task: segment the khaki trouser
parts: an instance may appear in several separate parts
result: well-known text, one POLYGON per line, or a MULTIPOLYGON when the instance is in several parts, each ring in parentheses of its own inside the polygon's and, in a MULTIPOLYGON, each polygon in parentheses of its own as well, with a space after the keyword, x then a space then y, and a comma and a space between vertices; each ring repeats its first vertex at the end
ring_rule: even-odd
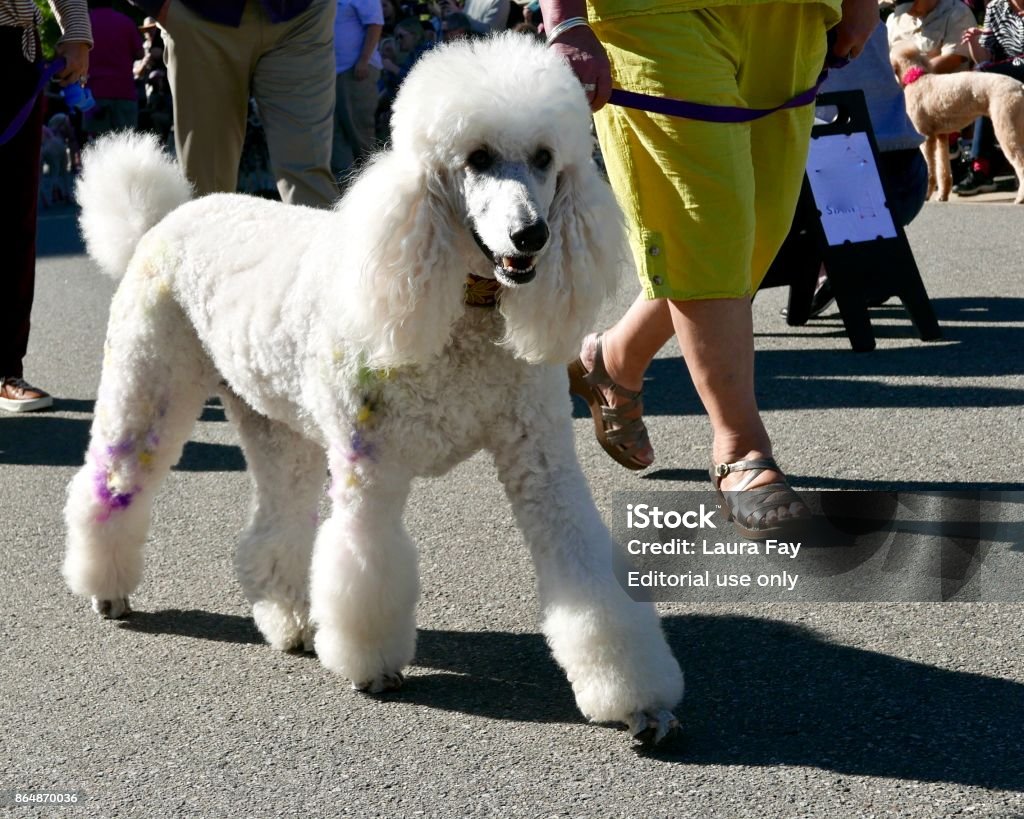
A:
POLYGON ((334 124, 333 147, 330 168, 339 182, 353 164, 375 148, 375 117, 378 101, 377 82, 381 73, 379 69, 370 66, 366 79, 356 80, 353 68, 337 75, 334 124))
POLYGON ((333 24, 336 7, 334 0, 316 0, 298 17, 282 23, 271 23, 260 3, 253 0, 246 5, 239 28, 209 22, 189 10, 180 0, 172 0, 164 27, 165 57, 174 103, 175 142, 179 158, 198 194, 235 191, 245 132, 249 95, 256 99, 267 140, 271 163, 281 197, 285 202, 328 207, 338 195, 330 169, 334 100, 333 24))

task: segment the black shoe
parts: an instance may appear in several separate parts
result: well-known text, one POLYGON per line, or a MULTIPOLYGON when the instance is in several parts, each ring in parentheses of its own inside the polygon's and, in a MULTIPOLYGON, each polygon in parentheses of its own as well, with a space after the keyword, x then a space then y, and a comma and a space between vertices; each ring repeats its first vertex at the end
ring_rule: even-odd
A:
MULTIPOLYGON (((808 318, 815 318, 821 315, 834 301, 831 286, 827 278, 814 292, 809 309, 808 318)), ((780 311, 781 317, 788 317, 789 313, 788 307, 783 307, 780 311)))
POLYGON ((955 185, 952 189, 954 193, 960 196, 972 196, 981 193, 987 193, 996 191, 997 187, 993 180, 986 174, 976 170, 972 170, 960 184, 955 185))
POLYGON ((830 283, 826 278, 815 291, 812 297, 809 314, 810 319, 818 317, 828 309, 835 300, 830 283))
POLYGON ((965 153, 961 152, 960 156, 951 161, 951 171, 952 181, 954 188, 964 182, 972 174, 973 161, 965 153))

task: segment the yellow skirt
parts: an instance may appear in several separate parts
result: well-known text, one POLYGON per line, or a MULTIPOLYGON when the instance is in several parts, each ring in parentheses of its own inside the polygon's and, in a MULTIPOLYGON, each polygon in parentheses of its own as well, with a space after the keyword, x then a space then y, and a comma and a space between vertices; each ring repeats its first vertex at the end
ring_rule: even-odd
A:
MULTIPOLYGON (((789 230, 804 171, 815 106, 784 110, 747 124, 700 122, 607 105, 594 118, 611 184, 627 216, 633 253, 646 298, 697 299, 745 297, 756 290, 789 230)), ((621 17, 594 22, 594 29, 610 56, 614 85, 630 91, 714 105, 773 108, 814 85, 824 60, 826 23, 832 23, 835 11, 825 4, 784 2, 621 17)))

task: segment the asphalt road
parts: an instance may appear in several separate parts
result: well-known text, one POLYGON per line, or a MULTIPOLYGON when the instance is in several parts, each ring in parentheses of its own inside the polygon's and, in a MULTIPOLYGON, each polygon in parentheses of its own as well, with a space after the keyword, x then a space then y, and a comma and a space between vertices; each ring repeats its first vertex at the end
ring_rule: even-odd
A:
MULTIPOLYGON (((231 553, 248 506, 248 482, 233 431, 213 402, 157 501, 144 580, 126 622, 102 622, 66 590, 60 577, 63 489, 83 456, 98 377, 111 286, 80 253, 70 212, 49 212, 43 218, 34 333, 25 375, 59 397, 51 414, 0 417, 0 637, 0 789, 81 790, 80 806, 6 808, 12 815, 195 816, 999 817, 1024 816, 1024 607, 1019 603, 678 603, 661 606, 668 637, 688 676, 681 743, 661 754, 638 752, 623 732, 584 723, 539 633, 531 565, 488 460, 477 456, 444 479, 418 483, 406 520, 422 549, 419 651, 405 690, 381 700, 358 695, 307 655, 276 653, 263 644, 232 574, 231 553)), ((874 353, 852 353, 836 312, 803 328, 789 328, 778 315, 785 291, 770 290, 755 300, 760 400, 780 459, 798 488, 922 491, 977 489, 1005 493, 1022 489, 1024 376, 1023 210, 1000 204, 928 205, 908 232, 945 334, 942 342, 921 343, 897 304, 872 311, 879 344, 874 353)), ((709 431, 673 345, 650 368, 647 412, 659 463, 640 477, 620 469, 600 451, 578 407, 577 447, 602 512, 610 514, 615 493, 704 488, 709 431)), ((1002 555, 1022 560, 1021 494, 992 495, 1002 555)), ((626 291, 607 316, 625 309, 626 291)))

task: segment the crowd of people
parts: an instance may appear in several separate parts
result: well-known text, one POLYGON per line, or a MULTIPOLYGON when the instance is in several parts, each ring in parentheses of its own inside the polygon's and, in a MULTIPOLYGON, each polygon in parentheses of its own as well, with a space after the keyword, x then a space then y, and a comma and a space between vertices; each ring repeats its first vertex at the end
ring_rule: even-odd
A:
MULTIPOLYGON (((388 141, 391 107, 400 84, 420 56, 438 43, 509 28, 538 36, 541 19, 539 0, 464 0, 433 0, 429 3, 400 3, 396 0, 338 0, 334 25, 334 110, 329 169, 341 188, 359 160, 388 141)), ((39 201, 42 207, 70 200, 83 144, 107 131, 130 127, 154 132, 172 153, 175 149, 173 101, 164 55, 164 36, 155 16, 147 16, 139 26, 128 14, 114 8, 114 0, 88 0, 89 14, 94 40, 88 84, 96 103, 89 111, 68 110, 55 87, 47 95, 39 201)), ((880 4, 890 46, 910 41, 929 57, 936 74, 968 70, 993 71, 1024 79, 1024 18, 1011 0, 917 0, 895 4, 883 0, 880 4)), ((1002 160, 987 118, 980 118, 971 133, 950 135, 950 151, 956 161, 954 194, 965 196, 994 191, 1002 160)), ((237 185, 240 191, 278 197, 258 100, 247 99, 237 185)), ((137 5, 159 14, 169 3, 142 0, 137 5)))
MULTIPOLYGON (((360 160, 388 140, 391 108, 401 82, 421 55, 438 43, 510 28, 536 35, 540 14, 537 0, 524 7, 506 0, 468 0, 465 8, 456 0, 437 0, 428 4, 399 4, 390 0, 338 0, 334 25, 334 113, 330 169, 340 187, 360 160)), ((171 153, 175 151, 173 100, 164 57, 164 33, 155 16, 146 16, 140 25, 112 0, 87 0, 94 41, 87 85, 96 103, 86 112, 67 107, 57 86, 47 89, 40 206, 70 201, 83 145, 105 133, 127 127, 154 132, 171 153)), ((248 98, 238 178, 238 191, 274 197, 278 196, 258 100, 248 98)), ((159 13, 158 6, 137 5, 159 13)))

